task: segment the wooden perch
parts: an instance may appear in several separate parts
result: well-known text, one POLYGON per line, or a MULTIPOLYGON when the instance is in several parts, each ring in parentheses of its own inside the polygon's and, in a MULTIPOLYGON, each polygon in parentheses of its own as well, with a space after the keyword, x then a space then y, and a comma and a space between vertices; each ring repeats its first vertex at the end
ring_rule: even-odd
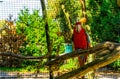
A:
POLYGON ((70 79, 75 76, 79 75, 79 77, 82 77, 83 76, 90 71, 92 71, 99 68, 107 65, 119 59, 120 57, 120 46, 119 46, 117 47, 116 47, 114 51, 111 53, 110 53, 102 58, 100 59, 98 59, 90 63, 89 63, 82 67, 74 70, 70 72, 64 74, 55 78, 56 79, 70 79))
MULTIPOLYGON (((94 53, 99 53, 96 51, 98 51, 102 49, 106 49, 113 50, 115 46, 119 46, 120 44, 119 43, 105 42, 106 43, 99 44, 87 50, 85 50, 77 52, 75 51, 71 53, 66 54, 61 56, 57 56, 56 59, 55 57, 54 55, 50 56, 51 58, 55 58, 55 59, 54 59, 50 61, 45 63, 45 65, 49 66, 50 65, 54 65, 61 62, 62 61, 63 61, 70 58, 75 57, 79 55, 81 55, 87 53, 91 54, 94 53)), ((4 52, 2 53, 1 51, 0 55, 4 56, 8 56, 15 57, 21 59, 44 59, 49 57, 48 55, 35 57, 33 56, 23 56, 19 54, 15 54, 8 52, 4 52)))
MULTIPOLYGON (((15 57, 21 59, 29 59, 27 60, 32 59, 44 59, 50 57, 48 55, 40 56, 34 57, 36 56, 23 56, 19 54, 9 53, 11 52, 8 52, 4 53, 0 53, 0 55, 4 56, 8 56, 15 57)), ((54 58, 56 56, 51 56, 51 58, 54 58)))
POLYGON ((110 42, 104 42, 106 43, 102 43, 95 46, 86 50, 79 51, 79 52, 74 51, 70 53, 69 53, 59 56, 52 60, 45 63, 45 65, 47 65, 48 66, 57 64, 67 59, 79 56, 80 55, 86 54, 86 53, 90 54, 97 53, 97 51, 100 51, 102 49, 106 50, 105 49, 113 50, 115 46, 114 47, 114 43, 110 42))

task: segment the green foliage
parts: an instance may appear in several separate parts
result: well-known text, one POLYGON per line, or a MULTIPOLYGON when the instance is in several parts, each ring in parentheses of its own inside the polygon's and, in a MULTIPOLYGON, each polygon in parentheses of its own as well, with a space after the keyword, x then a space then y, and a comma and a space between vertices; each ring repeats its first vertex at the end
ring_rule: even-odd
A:
MULTIPOLYGON (((99 42, 110 41, 119 43, 120 41, 120 30, 119 32, 120 28, 120 9, 117 7, 116 0, 89 0, 87 4, 87 8, 89 13, 88 12, 89 20, 89 24, 91 27, 91 32, 92 32, 91 36, 94 42, 99 42)), ((115 62, 110 65, 111 66, 116 67, 118 66, 119 68, 120 64, 120 61, 119 60, 115 62)))
MULTIPOLYGON (((120 28, 120 10, 116 3, 116 0, 87 0, 85 1, 86 3, 86 12, 88 19, 87 23, 90 27, 91 35, 90 35, 92 38, 93 43, 99 43, 107 41, 118 42, 119 44, 120 40, 120 30, 119 32, 120 28)), ((61 5, 64 5, 64 9, 66 13, 67 11, 70 16, 69 19, 70 19, 71 25, 73 25, 77 17, 81 17, 81 6, 79 0, 52 0, 53 5, 54 3, 57 4, 51 7, 54 9, 58 9, 54 11, 56 11, 55 17, 56 16, 55 18, 57 18, 59 25, 60 26, 62 31, 64 32, 69 31, 68 27, 68 23, 65 16, 63 11, 61 7, 61 5)), ((114 63, 115 66, 120 66, 119 61, 119 60, 114 63)), ((54 12, 53 10, 52 12, 54 12)))
MULTIPOLYGON (((47 51, 47 47, 45 30, 45 25, 44 21, 40 15, 39 16, 39 12, 38 10, 34 10, 33 13, 30 13, 28 9, 24 8, 26 9, 20 11, 22 12, 19 13, 19 17, 17 21, 16 20, 17 33, 22 34, 24 34, 26 38, 25 37, 25 41, 21 49, 20 48, 20 53, 26 56, 39 56, 46 55, 47 51)), ((48 18, 49 32, 51 44, 52 52, 52 54, 56 54, 56 52, 59 53, 63 53, 64 49, 64 48, 63 41, 64 43, 63 37, 58 37, 56 33, 58 32, 60 28, 58 26, 57 21, 54 20, 50 18, 48 18)), ((24 61, 22 65, 24 67, 29 66, 26 68, 27 70, 31 69, 32 66, 36 66, 37 62, 38 64, 39 62, 28 61, 24 61)), ((43 60, 41 63, 44 62, 43 60)))
POLYGON ((38 10, 34 10, 32 14, 31 15, 28 9, 25 9, 20 11, 22 12, 19 14, 19 18, 16 23, 17 28, 17 32, 19 33, 23 33, 26 37, 26 40, 24 44, 23 48, 20 49, 22 54, 27 55, 33 56, 35 55, 39 56, 46 53, 47 52, 46 47, 45 41, 46 42, 44 30, 44 23, 42 19, 43 18, 39 16, 39 12, 38 10))
POLYGON ((0 70, 5 71, 9 71, 7 72, 12 71, 10 72, 15 71, 13 72, 18 71, 20 72, 22 69, 23 68, 19 68, 7 67, 0 67, 0 70))
POLYGON ((76 69, 78 66, 78 61, 75 57, 74 59, 69 59, 65 61, 64 60, 64 64, 60 67, 60 70, 69 70, 76 69))
POLYGON ((90 10, 91 17, 90 19, 92 20, 89 20, 90 22, 92 34, 93 40, 97 42, 111 41, 115 42, 119 42, 119 34, 120 34, 118 30, 120 29, 120 22, 119 24, 120 20, 120 14, 119 10, 117 6, 114 5, 116 5, 115 0, 110 1, 106 0, 102 1, 104 0, 97 0, 93 1, 95 0, 90 0, 89 5, 89 7, 88 7, 90 10), (90 6, 92 8, 89 8, 90 6))
POLYGON ((60 28, 58 25, 58 22, 56 20, 52 20, 50 17, 48 20, 49 28, 50 32, 49 32, 51 44, 52 44, 52 54, 55 54, 59 52, 59 53, 63 53, 64 51, 64 40, 62 36, 59 37, 56 33, 59 32, 60 28))
POLYGON ((68 0, 64 2, 66 12, 68 12, 70 16, 70 20, 72 25, 74 24, 77 18, 81 18, 82 14, 81 11, 82 13, 81 8, 80 0, 68 0))
POLYGON ((108 65, 116 69, 119 68, 120 68, 120 59, 118 60, 113 63, 112 63, 108 65))
MULTIPOLYGON (((93 42, 97 42, 98 43, 106 41, 119 42, 120 42, 120 31, 119 33, 120 27, 120 12, 115 0, 87 0, 86 3, 86 11, 88 18, 88 24, 91 28, 91 35, 93 42)), ((62 36, 60 37, 57 36, 56 32, 62 31, 63 32, 66 34, 66 32, 69 32, 68 26, 68 22, 65 15, 61 5, 64 5, 64 11, 70 15, 69 19, 72 27, 77 17, 81 17, 81 6, 79 0, 48 0, 48 6, 50 9, 50 10, 48 9, 48 16, 49 32, 52 50, 52 54, 56 54, 56 53, 59 49, 61 54, 64 50, 64 44, 63 46, 64 41, 62 36), (50 13, 52 14, 49 15, 49 12, 50 13), (52 7, 52 12, 51 10, 52 7), (54 17, 54 21, 53 19, 54 17)), ((45 36, 44 21, 43 21, 41 16, 39 16, 39 12, 38 10, 34 10, 33 13, 30 13, 28 9, 24 9, 26 10, 21 10, 19 17, 16 23, 17 25, 17 32, 21 34, 22 33, 26 35, 26 40, 24 44, 23 48, 20 49, 21 53, 25 55, 29 55, 36 56, 45 55, 47 52, 46 40, 45 36)), ((120 65, 118 63, 114 65, 120 65)))
MULTIPOLYGON (((31 15, 28 9, 21 10, 21 13, 19 14, 19 18, 16 23, 17 27, 17 31, 18 33, 22 33, 25 34, 26 38, 26 43, 25 41, 24 46, 21 50, 20 48, 21 52, 22 53, 25 55, 29 55, 36 56, 45 55, 47 51, 46 41, 45 34, 45 30, 44 25, 45 25, 43 20, 41 16, 39 16, 39 12, 38 10, 34 10, 32 14, 31 15)), ((49 30, 50 30, 49 35, 50 35, 51 43, 53 43, 52 46, 53 44, 53 49, 57 49, 54 47, 57 47, 57 45, 61 45, 62 47, 61 43, 63 43, 64 39, 63 41, 62 37, 58 37, 56 33, 57 32, 58 32, 60 28, 59 28, 57 23, 56 21, 51 19, 52 18, 48 18, 49 30)))
MULTIPOLYGON (((66 1, 62 0, 60 4, 63 4, 64 6, 64 8, 65 12, 69 14, 69 19, 71 23, 71 25, 72 27, 78 17, 80 18, 81 15, 80 14, 81 9, 80 11, 81 8, 79 0, 68 0, 66 1)), ((61 30, 64 32, 68 32, 69 31, 68 26, 68 22, 64 13, 62 9, 61 10, 61 5, 60 7, 57 7, 60 9, 60 13, 58 13, 59 19, 58 17, 60 24, 61 30)))
POLYGON ((73 28, 73 25, 76 20, 76 18, 80 17, 81 15, 80 14, 81 8, 79 0, 48 0, 48 7, 51 9, 48 9, 48 11, 50 15, 48 16, 51 16, 55 18, 56 19, 57 19, 60 29, 60 32, 62 32, 62 34, 64 37, 65 42, 70 42, 72 41, 68 39, 72 38, 69 36, 71 36, 69 32, 70 32, 70 30, 69 26, 72 26, 73 28), (69 22, 68 20, 69 18, 69 22), (70 21, 70 25, 69 23, 70 21), (67 15, 69 16, 66 16, 67 15))

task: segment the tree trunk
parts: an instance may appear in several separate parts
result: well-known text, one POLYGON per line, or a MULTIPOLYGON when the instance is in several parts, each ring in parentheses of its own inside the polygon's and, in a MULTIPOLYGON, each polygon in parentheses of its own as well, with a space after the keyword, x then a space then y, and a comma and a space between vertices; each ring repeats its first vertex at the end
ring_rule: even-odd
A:
POLYGON ((120 0, 117 0, 117 4, 119 8, 120 6, 120 0))
POLYGON ((87 18, 86 11, 86 7, 85 0, 80 0, 80 2, 82 6, 82 17, 83 17, 87 18))
MULTIPOLYGON (((45 4, 45 0, 40 0, 41 2, 42 10, 43 18, 45 22, 45 27, 46 39, 48 52, 48 54, 47 52, 48 56, 51 56, 52 48, 50 41, 49 30, 47 18, 47 13, 45 4)), ((51 66, 49 66, 49 70, 50 74, 49 72, 50 78, 51 79, 53 79, 53 74, 51 68, 51 66)), ((52 58, 48 57, 48 61, 52 60, 50 59, 52 58)))

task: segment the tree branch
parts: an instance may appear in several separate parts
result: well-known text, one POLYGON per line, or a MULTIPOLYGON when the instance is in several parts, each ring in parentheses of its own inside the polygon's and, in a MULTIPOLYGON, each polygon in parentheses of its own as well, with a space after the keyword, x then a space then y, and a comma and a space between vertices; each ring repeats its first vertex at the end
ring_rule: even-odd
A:
MULTIPOLYGON (((32 59, 44 59, 50 57, 46 55, 42 56, 34 57, 36 56, 23 56, 19 54, 15 54, 8 52, 4 53, 6 52, 2 53, 0 53, 0 55, 4 56, 8 56, 15 57, 21 59, 29 59, 27 60, 32 59)), ((51 58, 54 58, 56 56, 51 56, 51 58)))
POLYGON ((55 78, 56 79, 70 79, 74 76, 80 75, 78 76, 81 77, 83 76, 90 71, 92 71, 99 68, 107 65, 119 59, 120 57, 120 46, 117 46, 119 47, 115 47, 117 48, 111 53, 101 59, 98 59, 90 63, 89 63, 82 67, 74 70, 70 72, 64 74, 55 78))
POLYGON ((115 46, 114 43, 110 42, 104 42, 106 43, 102 43, 95 46, 86 50, 82 50, 81 52, 81 50, 77 52, 78 51, 74 51, 70 53, 69 53, 59 56, 52 60, 45 63, 45 65, 47 65, 48 66, 57 64, 67 59, 79 56, 80 55, 87 54, 85 53, 90 54, 97 53, 97 51, 100 51, 102 49, 106 50, 105 49, 113 50, 115 46))

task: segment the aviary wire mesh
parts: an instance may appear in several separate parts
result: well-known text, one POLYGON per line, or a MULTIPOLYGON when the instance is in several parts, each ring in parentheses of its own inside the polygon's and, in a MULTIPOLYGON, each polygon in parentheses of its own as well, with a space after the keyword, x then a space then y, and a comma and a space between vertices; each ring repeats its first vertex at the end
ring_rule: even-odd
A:
MULTIPOLYGON (((16 33, 16 22, 19 18, 19 14, 22 12, 20 11, 25 9, 29 10, 29 13, 32 14, 34 10, 38 10, 40 12, 38 13, 41 17, 42 13, 42 10, 40 0, 0 0, 0 53, 9 53, 20 54, 19 49, 20 47, 23 43, 24 38, 22 38, 23 36, 22 37, 17 34, 16 33)), ((0 79, 22 79, 20 78, 25 79, 48 79, 49 77, 47 70, 46 72, 40 72, 36 70, 32 71, 32 69, 37 69, 38 63, 40 63, 40 61, 36 60, 35 61, 29 60, 28 61, 24 60, 14 57, 8 56, 7 56, 0 56, 0 79), (28 67, 27 65, 25 66, 22 64, 23 62, 24 61, 24 63, 28 64, 28 67), (25 68, 29 68, 26 70, 30 70, 29 71, 25 71, 22 69, 26 69, 25 68), (33 65, 29 64, 31 63, 36 63, 33 65)))
MULTIPOLYGON (((3 53, 8 52, 6 53, 22 54, 19 52, 25 52, 24 49, 25 49, 31 45, 32 48, 35 46, 41 48, 31 51, 29 49, 29 53, 24 56, 28 56, 31 55, 38 56, 39 54, 40 53, 34 54, 34 52, 39 51, 39 52, 44 51, 46 52, 46 50, 43 46, 48 47, 44 44, 46 41, 47 40, 40 40, 44 43, 42 43, 38 40, 40 43, 34 43, 32 46, 31 44, 27 45, 26 44, 26 48, 19 50, 24 43, 28 44, 28 42, 23 42, 26 40, 26 39, 24 35, 18 35, 15 28, 16 28, 16 21, 20 20, 21 18, 24 20, 26 20, 27 24, 20 21, 19 21, 21 25, 20 27, 25 25, 23 24, 30 26, 31 22, 33 22, 36 27, 37 22, 40 26, 42 26, 40 23, 44 24, 45 23, 40 20, 37 19, 42 19, 34 16, 33 18, 32 16, 35 15, 36 15, 37 11, 34 13, 33 13, 34 9, 39 11, 37 16, 42 16, 42 11, 41 4, 40 0, 0 0, 0 53, 3 53), (23 13, 27 18, 23 18, 20 13, 20 12, 24 12, 23 13), (35 18, 35 20, 30 20, 31 18, 34 19, 35 18), (27 17, 29 15, 31 15, 31 16, 27 17), (24 10, 25 8, 25 12, 24 10)), ((47 59, 37 60, 25 60, 14 57, 8 56, 0 56, 0 79, 42 79, 49 79, 49 71, 47 67, 45 67, 43 63, 47 61, 47 59), (25 71, 25 67, 26 69, 28 71, 25 71)), ((73 70, 78 68, 78 59, 77 57, 75 58, 71 58, 60 63, 60 67, 58 69, 56 66, 54 71, 53 69, 53 77, 55 77, 73 70)), ((106 67, 99 70, 95 70, 95 73, 91 72, 90 73, 93 73, 94 79, 119 79, 119 75, 120 76, 118 73, 114 74, 106 73, 104 73, 109 71, 108 70, 106 67), (103 73, 102 73, 103 71, 105 72, 103 73)), ((48 14, 53 20, 51 21, 56 22, 57 17, 63 17, 67 18, 67 12, 65 17, 64 12, 64 6, 62 7, 63 11, 62 13, 57 15, 56 12, 60 12, 61 10, 54 9, 51 7, 49 7, 50 5, 52 6, 58 6, 56 2, 55 4, 55 1, 56 0, 48 0, 51 1, 48 7, 46 8, 48 10, 48 14), (53 1, 54 1, 55 5, 52 5, 52 2, 53 1), (53 13, 49 13, 52 12, 49 10, 53 10, 53 13)), ((64 23, 58 23, 61 25, 59 29, 57 26, 57 24, 56 23, 57 31, 62 31, 61 30, 61 27, 64 34, 63 34, 65 38, 63 38, 66 42, 71 41, 67 38, 69 38, 69 34, 68 32, 68 36, 66 32, 63 31, 70 31, 70 29, 66 29, 66 27, 62 27, 70 24, 68 23, 70 22, 64 23)), ((65 46, 63 39, 62 41, 62 42, 58 44, 61 46, 55 46, 54 50, 55 54, 61 55, 66 53, 62 53, 59 52, 59 48, 60 48, 64 49, 64 50, 61 51, 63 52, 65 51, 65 46)), ((38 37, 34 35, 36 35, 40 33, 42 33, 41 37, 43 38, 44 34, 43 28, 40 28, 37 32, 31 31, 28 30, 28 31, 22 33, 33 35, 32 34, 32 32, 34 32, 33 37, 30 38, 38 37), (30 32, 29 34, 28 32, 29 31, 30 32)), ((82 15, 80 13, 82 9, 77 7, 78 11, 74 16, 70 17, 72 23, 74 23, 76 18, 81 16, 82 15)), ((54 30, 54 35, 52 37, 55 36, 55 39, 51 40, 54 43, 58 43, 53 41, 59 37, 57 37, 55 35, 56 35, 56 30, 54 30)), ((77 5, 80 6, 79 0, 76 0, 77 5)), ((79 77, 75 77, 72 79, 79 79, 79 77)), ((64 20, 66 19, 62 18, 58 20, 64 20)), ((34 41, 30 40, 29 42, 31 43, 34 41)), ((72 9, 76 6, 74 6, 70 9, 72 9)), ((60 34, 57 32, 58 36, 60 34)), ((73 12, 74 12, 74 10, 70 11, 73 12)), ((90 75, 89 74, 88 72, 88 74, 86 76, 90 75)), ((46 0, 45 0, 46 4, 47 4, 46 0)), ((85 79, 89 79, 91 78, 87 78, 85 79)), ((72 0, 68 1, 70 2, 72 0)), ((54 28, 55 27, 51 28, 54 29, 54 28)), ((40 38, 39 35, 38 38, 40 38)), ((63 4, 62 2, 61 5, 63 4)), ((44 55, 46 54, 45 52, 44 55)))

